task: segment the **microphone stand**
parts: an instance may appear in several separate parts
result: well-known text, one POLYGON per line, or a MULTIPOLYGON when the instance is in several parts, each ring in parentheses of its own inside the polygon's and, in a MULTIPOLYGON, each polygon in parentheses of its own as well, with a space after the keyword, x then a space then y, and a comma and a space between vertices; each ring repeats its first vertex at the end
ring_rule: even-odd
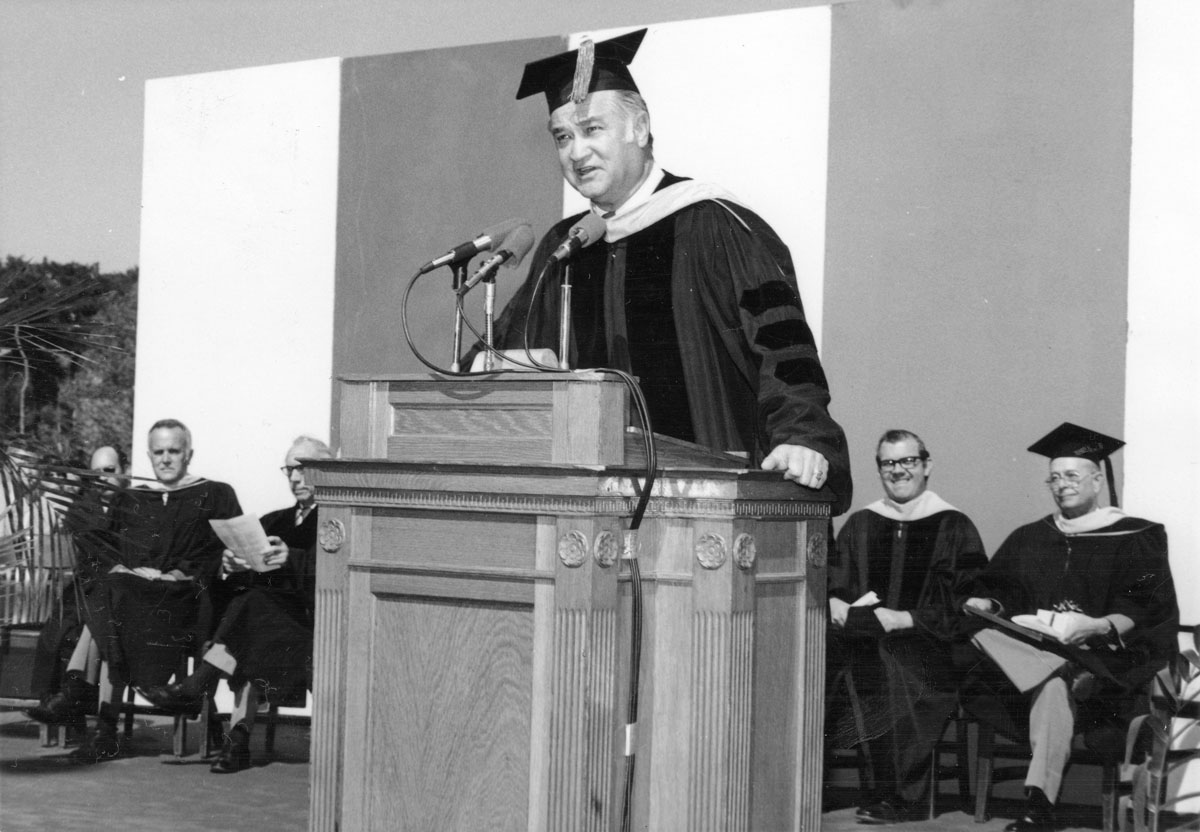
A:
MULTIPOLYGON (((462 369, 460 364, 463 318, 461 302, 456 299, 455 308, 455 316, 453 336, 453 357, 451 365, 451 372, 458 373, 462 369)), ((452 265, 452 289, 457 296, 458 289, 463 285, 466 277, 467 261, 452 265)))
POLYGON ((494 370, 494 327, 495 287, 495 276, 494 272, 484 280, 485 289, 485 355, 483 369, 486 373, 494 370))
POLYGON ((571 333, 571 275, 570 262, 564 265, 560 299, 559 368, 563 370, 570 370, 569 353, 569 348, 571 333))

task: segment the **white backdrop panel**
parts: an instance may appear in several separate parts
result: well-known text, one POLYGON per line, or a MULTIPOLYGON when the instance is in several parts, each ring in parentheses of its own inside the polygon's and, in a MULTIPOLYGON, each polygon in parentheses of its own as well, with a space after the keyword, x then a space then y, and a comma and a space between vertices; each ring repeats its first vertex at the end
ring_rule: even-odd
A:
POLYGON ((235 486, 245 510, 260 513, 289 504, 290 494, 278 469, 292 437, 304 432, 328 440, 336 226, 340 59, 322 60, 155 80, 147 83, 133 460, 135 474, 150 475, 144 450, 146 431, 155 420, 169 416, 186 422, 193 432, 196 451, 192 471, 235 486))
MULTIPOLYGON (((1200 5, 1191 0, 1165 0, 1135 5, 1135 36, 1127 368, 1125 508, 1132 513, 1166 523, 1183 624, 1200 624, 1200 494, 1200 344, 1195 323, 1200 307, 1195 268, 1200 258, 1200 152, 1200 104, 1195 93, 1200 87, 1200 5)), ((1194 795, 1200 790, 1200 767, 1193 763, 1172 772, 1168 793, 1194 795)), ((1200 799, 1193 796, 1170 808, 1175 812, 1200 812, 1200 799)))
POLYGON ((1166 524, 1184 623, 1200 623, 1200 514, 1200 368, 1200 340, 1196 331, 1200 300, 1195 271, 1200 260, 1200 132, 1200 55, 1194 47, 1200 39, 1200 5, 1188 0, 1167 0, 1136 6, 1127 368, 1125 509, 1166 524))

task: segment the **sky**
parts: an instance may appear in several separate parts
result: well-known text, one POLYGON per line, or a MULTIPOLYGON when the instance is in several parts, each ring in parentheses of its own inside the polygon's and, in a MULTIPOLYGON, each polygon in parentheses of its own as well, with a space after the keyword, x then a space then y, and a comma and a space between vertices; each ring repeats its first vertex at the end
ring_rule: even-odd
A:
MULTIPOLYGON (((353 0, 3 0, 0 4, 0 255, 99 265, 103 272, 122 271, 138 263, 144 87, 148 79, 319 58, 360 56, 539 36, 631 24, 653 7, 653 22, 730 13, 728 0, 610 0, 604 4, 558 3, 530 15, 528 0, 353 0)), ((792 0, 743 0, 739 12, 814 4, 792 0)))

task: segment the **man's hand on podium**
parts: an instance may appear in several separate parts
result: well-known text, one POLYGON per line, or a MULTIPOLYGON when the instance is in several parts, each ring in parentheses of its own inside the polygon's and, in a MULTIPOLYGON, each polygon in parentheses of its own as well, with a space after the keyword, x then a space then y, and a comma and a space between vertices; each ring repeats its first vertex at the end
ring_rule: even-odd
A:
POLYGON ((821 453, 800 445, 782 444, 773 449, 763 461, 760 467, 764 470, 781 470, 785 479, 813 489, 819 489, 824 486, 827 480, 829 464, 821 453))

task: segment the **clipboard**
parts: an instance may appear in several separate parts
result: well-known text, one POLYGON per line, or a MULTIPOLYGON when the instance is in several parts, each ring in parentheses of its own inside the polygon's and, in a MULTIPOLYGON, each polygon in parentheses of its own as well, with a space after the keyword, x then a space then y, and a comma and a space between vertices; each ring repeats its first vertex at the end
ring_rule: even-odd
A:
MULTIPOLYGON (((1121 685, 1109 669, 1096 655, 1093 651, 1065 644, 1041 632, 1034 630, 992 613, 966 606, 965 611, 989 622, 998 633, 1008 636, 1010 640, 1025 644, 1039 651, 1079 665, 1099 677, 1121 685)), ((1006 649, 997 658, 984 642, 994 645, 1001 641, 986 635, 986 628, 974 636, 971 641, 992 658, 1018 687, 1029 680, 1027 674, 1016 672, 1024 681, 1018 682, 1004 665, 1011 660, 1011 654, 1006 649)), ((1060 667, 1063 662, 1047 659, 1045 664, 1060 667)))
POLYGON ((965 606, 964 609, 967 613, 986 620, 994 626, 1017 636, 1038 644, 1049 641, 1060 646, 1066 647, 1043 633, 1018 624, 1001 616, 970 606, 965 606))

